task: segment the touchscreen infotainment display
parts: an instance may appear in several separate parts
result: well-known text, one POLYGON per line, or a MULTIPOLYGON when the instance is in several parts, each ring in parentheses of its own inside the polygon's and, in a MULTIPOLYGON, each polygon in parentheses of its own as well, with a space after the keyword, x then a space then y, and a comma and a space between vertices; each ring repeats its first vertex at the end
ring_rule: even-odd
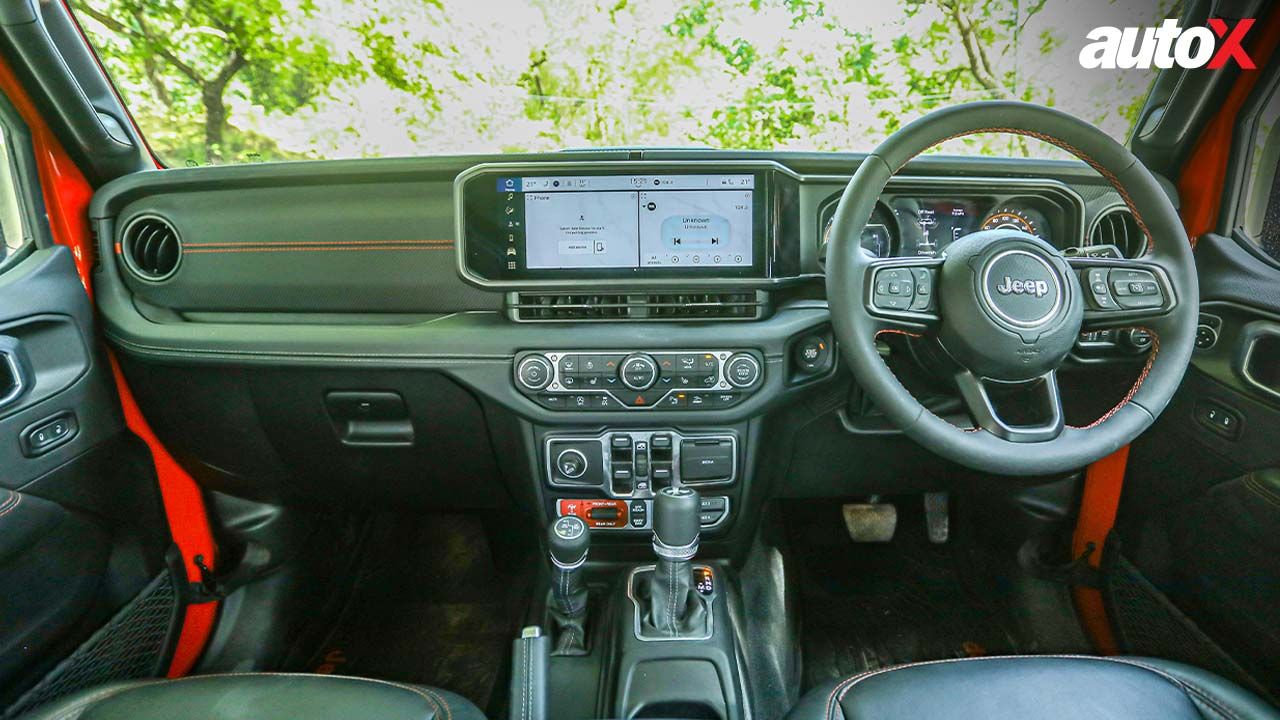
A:
POLYGON ((739 267, 752 265, 754 175, 580 176, 498 179, 499 194, 507 187, 518 187, 502 210, 509 216, 522 216, 525 266, 530 269, 550 269, 724 266, 739 267))
POLYGON ((763 271, 764 190, 761 172, 652 173, 632 172, 585 174, 575 173, 526 175, 500 171, 472 178, 462 186, 466 220, 467 267, 484 279, 527 279, 696 276, 759 277, 763 271))

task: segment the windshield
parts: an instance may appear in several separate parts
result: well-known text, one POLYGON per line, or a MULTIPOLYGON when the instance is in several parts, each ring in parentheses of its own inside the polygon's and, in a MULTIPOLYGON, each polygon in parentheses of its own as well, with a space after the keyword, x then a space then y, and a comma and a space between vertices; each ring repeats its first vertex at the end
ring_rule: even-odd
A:
MULTIPOLYGON (((170 166, 305 159, 562 150, 568 148, 661 146, 772 150, 867 151, 903 124, 938 107, 983 98, 1017 99, 1053 106, 1093 122, 1121 141, 1126 140, 1155 75, 1150 70, 1084 70, 1077 60, 1086 32, 1100 25, 1152 25, 1167 14, 1174 3, 1088 3, 1084 14, 1079 0, 875 0, 825 3, 802 0, 513 0, 499 3, 459 0, 72 0, 79 19, 155 154, 170 166)), ((1013 156, 1060 156, 1054 147, 1020 138, 984 136, 953 141, 942 149, 950 153, 1013 156)))

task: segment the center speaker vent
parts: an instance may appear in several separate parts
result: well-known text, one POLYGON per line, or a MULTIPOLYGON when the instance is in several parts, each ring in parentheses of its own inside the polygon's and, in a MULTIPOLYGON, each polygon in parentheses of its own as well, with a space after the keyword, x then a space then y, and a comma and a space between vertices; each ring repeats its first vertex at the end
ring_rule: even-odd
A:
POLYGON ((725 320, 742 321, 756 320, 765 316, 768 306, 768 294, 762 291, 709 293, 592 294, 569 293, 513 293, 508 296, 507 308, 512 320, 531 322, 544 321, 626 321, 630 320, 673 321, 725 320))
POLYGON ((181 241, 176 229, 170 221, 158 215, 142 215, 129 221, 121 234, 120 251, 126 266, 135 276, 150 282, 160 282, 169 278, 177 271, 182 255, 181 241))

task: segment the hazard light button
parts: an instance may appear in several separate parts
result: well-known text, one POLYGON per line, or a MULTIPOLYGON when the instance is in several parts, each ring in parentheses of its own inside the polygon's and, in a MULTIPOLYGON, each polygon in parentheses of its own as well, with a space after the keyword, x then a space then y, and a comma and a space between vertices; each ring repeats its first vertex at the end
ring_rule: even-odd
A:
POLYGON ((624 391, 616 393, 620 400, 629 407, 649 407, 654 405, 659 402, 668 391, 663 389, 653 389, 645 391, 624 391))

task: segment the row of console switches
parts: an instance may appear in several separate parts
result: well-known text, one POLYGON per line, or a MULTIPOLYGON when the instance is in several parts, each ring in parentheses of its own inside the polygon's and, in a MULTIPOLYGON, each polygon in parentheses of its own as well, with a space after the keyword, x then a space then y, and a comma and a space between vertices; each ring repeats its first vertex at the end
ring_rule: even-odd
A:
POLYGON ((643 494, 670 484, 673 473, 673 443, 671 434, 654 434, 646 438, 634 438, 629 434, 618 433, 610 436, 611 476, 613 493, 618 495, 643 494))
POLYGON ((564 394, 542 393, 532 397, 542 407, 552 410, 604 411, 615 410, 653 408, 661 410, 690 410, 723 409, 736 405, 748 395, 740 392, 700 392, 676 390, 669 391, 652 390, 643 392, 622 392, 576 393, 564 394))
POLYGON ((735 481, 738 449, 736 437, 730 434, 686 434, 674 429, 644 430, 613 430, 590 435, 555 434, 545 438, 546 478, 551 487, 590 487, 602 489, 611 497, 647 497, 664 486, 683 483, 702 484, 728 484, 735 481))
MULTIPOLYGON (((557 517, 576 516, 584 520, 589 528, 597 530, 651 530, 651 510, 653 501, 649 499, 635 499, 631 500, 596 498, 568 498, 558 500, 556 509, 557 517)), ((705 496, 700 499, 699 517, 700 527, 704 530, 717 528, 728 520, 730 508, 729 498, 725 496, 705 496)))

